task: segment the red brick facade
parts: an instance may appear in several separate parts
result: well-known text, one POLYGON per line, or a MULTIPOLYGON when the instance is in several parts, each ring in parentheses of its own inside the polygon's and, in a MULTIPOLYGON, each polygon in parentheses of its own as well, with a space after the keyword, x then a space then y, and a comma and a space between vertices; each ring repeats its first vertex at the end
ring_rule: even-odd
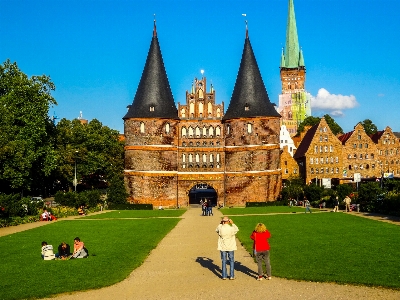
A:
POLYGON ((215 104, 215 91, 211 88, 210 93, 206 92, 206 78, 195 79, 195 84, 191 92, 186 92, 186 104, 178 104, 179 119, 125 119, 125 178, 128 191, 130 195, 129 201, 133 203, 151 203, 156 206, 160 205, 166 207, 185 206, 189 204, 188 194, 190 189, 198 184, 207 184, 216 190, 218 197, 218 204, 229 206, 244 206, 246 202, 261 202, 277 200, 281 188, 279 136, 279 118, 245 118, 222 121, 224 104, 215 104))

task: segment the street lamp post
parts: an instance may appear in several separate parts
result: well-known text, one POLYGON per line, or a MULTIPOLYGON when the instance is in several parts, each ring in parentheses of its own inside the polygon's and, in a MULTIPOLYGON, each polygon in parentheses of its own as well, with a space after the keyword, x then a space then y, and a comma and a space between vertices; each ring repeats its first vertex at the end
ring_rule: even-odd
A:
MULTIPOLYGON (((76 165, 77 167, 76 162, 76 154, 75 157, 75 162, 74 177, 74 182, 73 182, 75 193, 76 193, 77 182, 76 169, 76 165)), ((77 149, 75 152, 75 154, 79 152, 77 149)))

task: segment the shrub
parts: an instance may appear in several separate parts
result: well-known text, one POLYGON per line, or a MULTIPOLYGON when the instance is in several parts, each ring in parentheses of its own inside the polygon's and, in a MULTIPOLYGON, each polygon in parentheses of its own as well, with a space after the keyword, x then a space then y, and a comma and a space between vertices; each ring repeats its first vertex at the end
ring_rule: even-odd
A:
POLYGON ((70 207, 74 207, 76 208, 82 206, 92 207, 96 207, 98 204, 102 203, 101 198, 100 192, 97 190, 89 190, 78 193, 72 192, 57 192, 55 196, 55 202, 59 203, 60 205, 70 207))
POLYGON ((123 177, 122 178, 118 176, 115 176, 110 179, 110 183, 107 194, 107 201, 111 203, 120 204, 126 203, 126 198, 127 200, 128 194, 125 188, 123 177))
POLYGON ((272 202, 246 202, 246 207, 260 207, 277 206, 284 206, 285 204, 285 202, 283 201, 274 201, 272 202))

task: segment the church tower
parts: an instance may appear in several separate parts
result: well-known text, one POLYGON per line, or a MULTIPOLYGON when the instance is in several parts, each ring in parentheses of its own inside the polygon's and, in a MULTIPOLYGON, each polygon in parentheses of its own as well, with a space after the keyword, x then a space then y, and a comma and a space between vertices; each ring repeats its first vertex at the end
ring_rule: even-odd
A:
POLYGON ((231 206, 243 206, 247 202, 262 202, 276 200, 281 189, 280 151, 279 147, 280 117, 270 101, 255 58, 248 34, 248 30, 246 25, 246 35, 242 57, 235 85, 229 106, 223 119, 225 134, 225 204, 231 206))
POLYGON ((177 110, 167 76, 157 36, 156 25, 154 20, 153 36, 144 69, 132 104, 124 117, 125 151, 125 181, 129 195, 129 201, 133 203, 151 203, 158 206, 177 206, 177 194, 176 190, 177 182, 177 141, 179 120, 177 110))
POLYGON ((293 0, 289 0, 287 27, 286 30, 286 42, 285 47, 282 51, 280 65, 280 73, 282 88, 282 92, 279 96, 279 106, 278 110, 282 117, 281 121, 281 125, 285 125, 291 136, 295 135, 297 132, 298 125, 307 117, 311 115, 311 95, 305 91, 305 80, 306 70, 304 60, 303 53, 299 46, 299 45, 294 6, 293 0))

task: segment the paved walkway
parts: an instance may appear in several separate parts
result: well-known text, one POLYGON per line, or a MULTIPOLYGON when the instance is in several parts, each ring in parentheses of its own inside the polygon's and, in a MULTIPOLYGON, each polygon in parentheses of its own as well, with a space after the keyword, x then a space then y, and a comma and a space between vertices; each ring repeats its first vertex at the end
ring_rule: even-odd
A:
POLYGON ((214 211, 214 216, 206 217, 201 216, 201 210, 192 208, 185 212, 182 219, 178 224, 160 243, 151 253, 144 263, 130 274, 127 279, 115 285, 97 290, 60 295, 52 299, 68 300, 73 299, 196 299, 297 299, 386 299, 400 299, 400 291, 395 291, 384 289, 310 282, 301 282, 273 277, 273 265, 272 269, 272 280, 256 281, 256 265, 252 258, 238 242, 238 249, 235 253, 235 274, 236 280, 222 280, 220 274, 220 256, 217 250, 217 236, 215 229, 222 216, 218 209, 214 211))

